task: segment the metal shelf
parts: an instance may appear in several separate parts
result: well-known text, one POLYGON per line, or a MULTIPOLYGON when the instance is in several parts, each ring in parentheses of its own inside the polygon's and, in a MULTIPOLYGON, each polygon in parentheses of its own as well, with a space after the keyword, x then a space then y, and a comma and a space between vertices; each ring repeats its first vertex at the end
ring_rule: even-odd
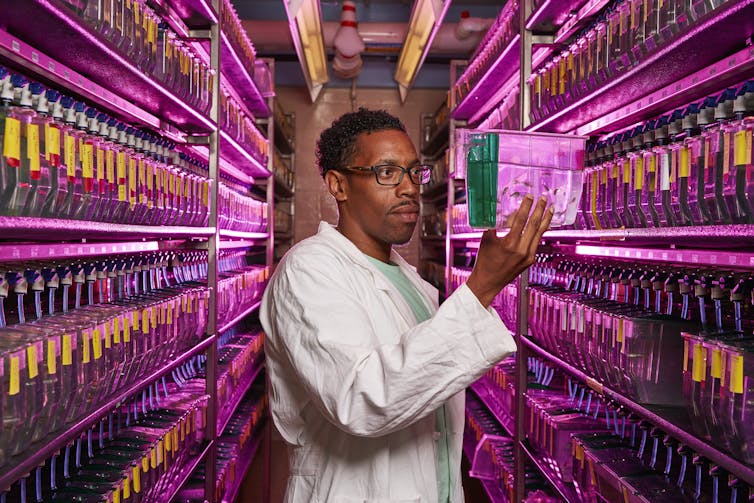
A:
POLYGON ((234 167, 246 174, 253 177, 265 178, 270 176, 271 174, 266 165, 259 160, 250 152, 240 144, 225 130, 220 130, 220 155, 230 163, 234 167))
POLYGON ((588 0, 579 10, 576 15, 569 18, 558 30, 554 38, 556 44, 562 43, 571 37, 574 33, 580 29, 584 22, 588 20, 604 8, 611 0, 588 0))
POLYGON ((6 243, 0 242, 0 260, 4 261, 11 260, 30 260, 75 257, 88 257, 169 250, 176 250, 190 248, 198 248, 207 241, 175 240, 170 241, 146 241, 111 243, 53 243, 49 244, 29 243, 6 243))
MULTIPOLYGON (((479 116, 498 104, 489 100, 499 89, 500 83, 506 81, 514 72, 518 71, 520 58, 520 34, 516 34, 488 69, 480 80, 475 84, 473 89, 465 96, 451 113, 452 119, 468 119, 474 115, 479 116)), ((462 82, 470 66, 458 82, 462 82)))
POLYGON ((649 55, 645 60, 618 75, 610 77, 606 83, 550 115, 532 124, 527 130, 566 133, 613 111, 618 104, 629 102, 686 77, 690 72, 707 66, 718 60, 721 54, 727 54, 744 49, 745 39, 742 35, 754 32, 754 0, 730 1, 702 18, 685 32, 649 55))
MULTIPOLYGON (((608 230, 563 230, 547 231, 543 236, 543 240, 561 242, 629 242, 646 244, 671 245, 689 245, 723 247, 727 246, 739 248, 747 244, 754 245, 754 224, 737 224, 735 225, 721 225, 682 227, 612 229, 608 230)), ((477 249, 483 232, 456 233, 451 236, 451 241, 466 241, 466 247, 477 249)), ((496 232, 499 237, 505 236, 508 230, 496 232)))
POLYGON ((261 240, 265 240, 269 238, 269 233, 240 231, 221 229, 219 232, 220 237, 224 239, 231 239, 235 238, 240 239, 255 240, 259 241, 261 240))
POLYGON ((218 22, 218 17, 212 6, 212 0, 150 0, 150 4, 162 17, 167 18, 177 19, 188 28, 195 29, 205 28, 211 24, 218 22))
POLYGON ((77 72, 37 50, 20 39, 0 29, 0 56, 5 60, 11 61, 26 73, 31 74, 59 88, 67 93, 74 94, 108 111, 119 119, 137 126, 146 126, 156 129, 160 129, 160 121, 158 117, 146 112, 140 107, 128 101, 121 96, 108 90, 77 72))
POLYGON ((274 141, 275 145, 282 154, 287 155, 294 153, 295 149, 292 139, 288 138, 283 129, 276 114, 273 120, 274 124, 274 141))
POLYGON ((754 252, 741 252, 714 250, 686 249, 655 249, 620 247, 610 247, 590 245, 575 245, 574 252, 578 255, 626 259, 636 261, 644 261, 679 264, 737 268, 742 267, 750 268, 754 267, 754 252))
POLYGON ((549 483, 564 500, 566 502, 576 502, 581 501, 581 499, 573 486, 564 482, 549 466, 542 462, 541 457, 531 450, 525 442, 521 446, 522 452, 526 455, 532 465, 546 478, 549 483))
POLYGON ((754 46, 750 46, 713 64, 637 100, 629 103, 614 111, 598 118, 576 129, 576 135, 592 135, 598 133, 618 130, 631 125, 644 118, 655 116, 679 106, 683 106, 694 100, 706 95, 720 91, 729 85, 734 85, 751 76, 754 69, 754 46))
POLYGON ((227 410, 225 417, 221 418, 219 414, 225 411, 225 407, 218 411, 217 436, 222 435, 230 420, 234 413, 263 368, 264 368, 264 352, 258 355, 255 362, 256 364, 253 368, 251 378, 233 398, 228 403, 232 404, 227 410))
POLYGON ((484 376, 471 385, 470 388, 500 424, 509 436, 512 438, 514 434, 514 417, 501 414, 501 406, 487 377, 484 376))
POLYGON ((120 224, 73 220, 24 217, 14 217, 0 216, 0 230, 4 239, 16 239, 40 241, 60 241, 66 239, 74 240, 81 239, 127 239, 142 238, 147 239, 170 238, 207 238, 215 234, 215 229, 211 227, 158 226, 120 224))
POLYGON ((526 337, 521 337, 522 344, 534 354, 547 360, 601 394, 615 401, 627 409, 640 416, 648 421, 711 462, 751 485, 754 485, 754 466, 747 465, 709 444, 708 440, 701 438, 694 433, 692 424, 685 407, 671 407, 647 406, 636 403, 632 400, 604 386, 590 376, 540 347, 533 341, 526 337))
POLYGON ((222 503, 233 503, 244 481, 246 475, 254 459, 262 440, 267 419, 263 417, 254 428, 256 431, 252 435, 254 438, 247 451, 240 454, 239 458, 241 461, 240 465, 240 470, 236 470, 236 477, 232 486, 229 487, 222 499, 222 503))
POLYGON ((29 473, 76 438, 127 398, 182 364, 191 358, 203 352, 216 341, 216 336, 212 335, 208 337, 162 366, 112 396, 84 417, 66 426, 63 431, 50 433, 47 437, 29 446, 26 451, 8 460, 5 466, 0 467, 0 490, 9 487, 13 483, 29 473))
POLYGON ((544 32, 552 32, 553 30, 562 26, 567 22, 575 17, 571 13, 580 9, 586 2, 586 0, 570 0, 566 1, 558 0, 544 0, 540 6, 528 17, 525 28, 539 33, 544 32))
POLYGON ((218 244, 218 249, 230 249, 249 248, 260 245, 259 241, 253 240, 239 239, 241 240, 221 240, 218 244))
POLYGON ((205 458, 214 445, 214 441, 212 440, 203 445, 202 449, 195 456, 191 457, 185 468, 174 478, 175 483, 171 484, 167 490, 163 493, 160 496, 156 501, 160 503, 171 503, 177 494, 191 477, 193 473, 199 465, 205 458))
MULTIPOLYGON (((494 482, 496 481, 472 477, 479 481, 486 493, 490 503, 507 503, 509 500, 499 486, 499 483, 494 482)), ((473 463, 474 452, 473 449, 477 446, 471 446, 472 442, 468 441, 464 438, 462 446, 463 448, 463 453, 469 461, 469 464, 473 463)), ((467 437, 465 433, 463 437, 467 437)))
POLYGON ((435 128, 433 133, 429 139, 421 148, 421 154, 430 158, 435 158, 443 151, 447 148, 449 141, 449 132, 450 120, 446 119, 443 123, 435 128))
POLYGON ((226 331, 232 327, 237 324, 247 316, 258 309, 261 304, 261 299, 251 305, 240 314, 230 321, 219 328, 217 332, 222 333, 226 331))
MULTIPOLYGON (((5 3, 3 10, 3 28, 35 48, 90 80, 105 83, 109 91, 117 95, 131 98, 135 106, 176 126, 185 133, 207 133, 215 127, 212 121, 169 89, 146 73, 125 57, 108 41, 90 27, 60 0, 27 0, 5 3)), ((35 63, 28 66, 23 58, 20 62, 24 68, 32 71, 39 66, 35 63)), ((68 87, 64 78, 56 77, 53 82, 68 87)), ((113 108, 106 101, 103 106, 113 108)))
POLYGON ((234 90, 241 102, 251 111, 255 118, 269 117, 271 112, 266 99, 259 90, 251 74, 245 67, 242 61, 228 37, 225 31, 221 30, 221 53, 220 57, 221 67, 221 75, 227 83, 228 87, 234 90))
POLYGON ((283 198, 289 198, 294 196, 294 190, 290 187, 285 184, 277 174, 274 174, 275 190, 275 197, 279 196, 283 198))

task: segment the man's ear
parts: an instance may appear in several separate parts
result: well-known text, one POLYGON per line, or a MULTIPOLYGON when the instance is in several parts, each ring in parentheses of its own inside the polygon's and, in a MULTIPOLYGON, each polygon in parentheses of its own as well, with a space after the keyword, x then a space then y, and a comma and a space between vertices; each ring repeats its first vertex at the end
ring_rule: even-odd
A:
POLYGON ((330 193, 339 203, 347 200, 347 178, 341 173, 334 170, 329 170, 325 173, 325 177, 324 179, 330 193))

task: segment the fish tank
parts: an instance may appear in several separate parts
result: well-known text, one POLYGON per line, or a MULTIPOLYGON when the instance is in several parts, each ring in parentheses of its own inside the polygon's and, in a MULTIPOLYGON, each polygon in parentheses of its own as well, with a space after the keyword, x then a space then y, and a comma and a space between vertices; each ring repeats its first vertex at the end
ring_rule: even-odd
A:
POLYGON ((554 211, 551 227, 571 225, 575 220, 582 191, 585 150, 587 137, 570 135, 499 130, 484 130, 456 129, 456 176, 466 175, 469 226, 476 229, 498 228, 504 229, 509 227, 525 196, 529 193, 536 198, 544 196, 554 211))

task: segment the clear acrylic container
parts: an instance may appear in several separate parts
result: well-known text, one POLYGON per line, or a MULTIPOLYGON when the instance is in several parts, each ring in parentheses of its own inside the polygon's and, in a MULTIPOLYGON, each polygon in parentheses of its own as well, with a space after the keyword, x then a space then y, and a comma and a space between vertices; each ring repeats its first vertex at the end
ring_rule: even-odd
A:
POLYGON ((507 228, 510 224, 510 217, 516 213, 526 195, 545 196, 555 211, 551 225, 556 226, 570 225, 574 223, 582 190, 582 182, 586 137, 544 133, 529 133, 501 130, 479 130, 457 129, 456 134, 456 173, 466 175, 469 223, 472 228, 507 228))

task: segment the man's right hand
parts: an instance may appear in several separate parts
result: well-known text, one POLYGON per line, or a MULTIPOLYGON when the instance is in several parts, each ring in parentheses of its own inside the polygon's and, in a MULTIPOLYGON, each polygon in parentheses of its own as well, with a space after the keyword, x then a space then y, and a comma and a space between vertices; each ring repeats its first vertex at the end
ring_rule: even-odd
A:
POLYGON ((485 308, 491 304, 495 296, 508 284, 533 263, 538 245, 544 232, 549 228, 553 213, 552 207, 546 208, 546 198, 540 198, 530 217, 529 215, 534 199, 527 194, 514 218, 508 235, 498 238, 495 229, 489 229, 483 233, 474 269, 466 283, 485 308))

